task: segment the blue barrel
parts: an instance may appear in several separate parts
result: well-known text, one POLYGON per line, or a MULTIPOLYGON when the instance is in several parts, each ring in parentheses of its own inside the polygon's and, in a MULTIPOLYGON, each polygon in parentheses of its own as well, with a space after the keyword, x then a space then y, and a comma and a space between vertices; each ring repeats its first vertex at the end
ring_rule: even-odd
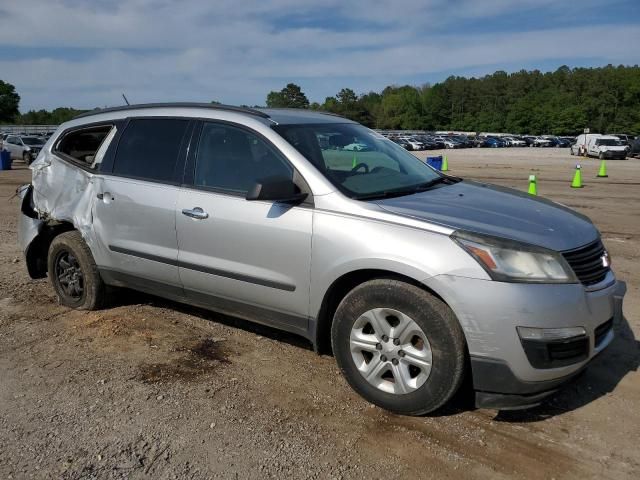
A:
POLYGON ((438 156, 434 157, 427 157, 427 159, 426 163, 434 168, 438 170, 442 170, 442 165, 443 157, 441 156, 438 156))
POLYGON ((11 170, 12 164, 11 156, 10 152, 6 150, 2 150, 1 152, 0 150, 0 170, 11 170))

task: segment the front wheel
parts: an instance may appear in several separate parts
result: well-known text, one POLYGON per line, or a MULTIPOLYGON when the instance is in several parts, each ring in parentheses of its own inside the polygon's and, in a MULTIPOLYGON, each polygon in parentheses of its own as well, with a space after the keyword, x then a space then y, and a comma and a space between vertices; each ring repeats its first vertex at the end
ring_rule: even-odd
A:
POLYGON ((416 286, 396 280, 380 279, 367 282, 355 288, 341 302, 335 314, 332 329, 332 346, 338 365, 351 387, 369 402, 393 412, 409 415, 420 415, 434 411, 450 400, 460 386, 463 379, 465 359, 465 339, 461 328, 454 314, 446 304, 428 292, 416 286))
POLYGON ((70 231, 61 234, 54 238, 50 246, 48 254, 48 275, 61 304, 73 308, 85 310, 94 310, 101 307, 105 298, 105 287, 89 248, 78 231, 70 231))
POLYGON ((31 162, 31 157, 29 153, 25 151, 24 153, 23 151, 23 156, 22 158, 25 164, 29 165, 31 162))

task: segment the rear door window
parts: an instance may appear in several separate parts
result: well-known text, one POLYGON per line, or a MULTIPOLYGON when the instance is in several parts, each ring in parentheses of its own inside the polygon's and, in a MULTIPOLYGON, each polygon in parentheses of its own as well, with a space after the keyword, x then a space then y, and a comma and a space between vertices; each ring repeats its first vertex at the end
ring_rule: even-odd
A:
POLYGON ((167 183, 176 183, 175 169, 177 164, 182 142, 187 131, 189 119, 149 118, 142 119, 132 119, 128 124, 119 141, 113 167, 113 174, 123 176, 167 183))

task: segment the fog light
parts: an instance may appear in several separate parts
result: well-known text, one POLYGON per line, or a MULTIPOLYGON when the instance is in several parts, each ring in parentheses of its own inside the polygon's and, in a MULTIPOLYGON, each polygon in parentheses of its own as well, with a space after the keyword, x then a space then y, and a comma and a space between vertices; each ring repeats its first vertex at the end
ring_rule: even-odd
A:
POLYGON ((586 330, 582 327, 549 328, 517 327, 518 333, 522 340, 527 340, 550 341, 567 339, 582 336, 586 336, 586 330))
POLYGON ((589 339, 583 327, 548 328, 516 327, 525 353, 530 363, 534 368, 543 369, 561 367, 578 363, 587 359, 589 351, 589 339))

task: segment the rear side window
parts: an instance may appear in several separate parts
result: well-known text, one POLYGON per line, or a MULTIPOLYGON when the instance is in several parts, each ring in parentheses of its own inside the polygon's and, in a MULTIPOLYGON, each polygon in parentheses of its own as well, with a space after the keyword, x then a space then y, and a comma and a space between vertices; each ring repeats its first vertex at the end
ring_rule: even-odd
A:
POLYGON ((56 153, 62 154, 86 167, 94 170, 98 169, 107 146, 109 142, 105 141, 109 136, 109 141, 115 133, 115 127, 112 125, 103 125, 79 130, 72 131, 64 135, 55 148, 56 153), (105 148, 101 149, 104 144, 105 148))
POLYGON ((119 142, 113 168, 113 174, 155 181, 172 183, 174 179, 174 172, 180 150, 181 143, 186 131, 189 121, 185 119, 170 119, 149 118, 131 120, 123 133, 119 142))

